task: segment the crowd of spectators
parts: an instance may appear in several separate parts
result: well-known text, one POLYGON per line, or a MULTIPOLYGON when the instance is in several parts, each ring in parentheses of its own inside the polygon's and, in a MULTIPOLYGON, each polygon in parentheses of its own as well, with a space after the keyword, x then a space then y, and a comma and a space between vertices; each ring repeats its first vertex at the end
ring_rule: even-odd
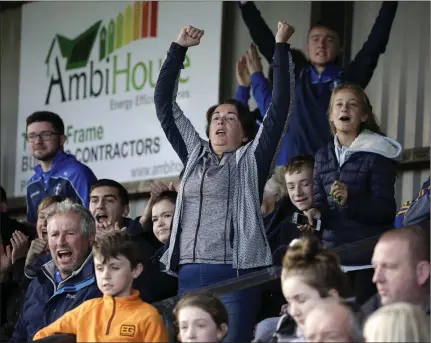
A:
POLYGON ((178 184, 151 183, 149 200, 140 217, 130 218, 129 193, 117 180, 97 178, 89 168, 64 151, 64 122, 58 114, 39 110, 27 118, 26 138, 33 156, 40 162, 27 185, 27 221, 20 222, 9 216, 6 192, 1 188, 0 280, 1 284, 1 341, 22 342, 46 339, 55 334, 73 335, 78 342, 134 341, 139 342, 325 342, 429 342, 430 287, 430 179, 424 183, 417 197, 397 208, 394 195, 398 163, 402 154, 402 145, 386 135, 378 124, 372 105, 364 90, 386 48, 398 2, 384 2, 366 42, 352 61, 343 68, 337 63, 342 49, 338 33, 329 23, 315 22, 308 31, 306 54, 291 48, 289 42, 296 29, 284 21, 278 22, 275 37, 252 1, 237 3, 254 42, 236 64, 237 91, 234 98, 209 107, 207 114, 206 140, 201 137, 176 102, 178 81, 187 51, 204 39, 204 31, 190 25, 182 27, 178 36, 171 44, 159 74, 154 96, 156 112, 162 129, 184 166, 178 184), (203 288, 252 273, 272 266, 282 267, 281 278, 217 297, 203 288), (181 296, 172 311, 175 336, 170 338, 168 321, 152 304, 177 295, 181 296), (366 241, 373 238, 377 240, 361 253, 337 255, 333 250, 342 246, 366 241), (260 54, 271 63, 268 79, 263 73, 260 54), (251 113, 248 106, 251 91, 258 108, 251 113))

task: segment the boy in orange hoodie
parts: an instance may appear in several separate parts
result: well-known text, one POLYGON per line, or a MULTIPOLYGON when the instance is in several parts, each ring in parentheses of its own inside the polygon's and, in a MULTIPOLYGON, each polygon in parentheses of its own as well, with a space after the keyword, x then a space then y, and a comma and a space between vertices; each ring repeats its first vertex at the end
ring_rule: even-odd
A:
POLYGON ((133 280, 139 276, 143 268, 142 264, 137 261, 138 251, 129 234, 123 231, 115 231, 104 234, 97 238, 93 246, 93 254, 97 284, 100 290, 104 294, 103 298, 88 300, 73 310, 68 312, 52 324, 42 329, 34 335, 34 341, 58 333, 76 335, 76 342, 169 342, 167 331, 161 316, 153 306, 140 300, 138 291, 132 289, 133 280))

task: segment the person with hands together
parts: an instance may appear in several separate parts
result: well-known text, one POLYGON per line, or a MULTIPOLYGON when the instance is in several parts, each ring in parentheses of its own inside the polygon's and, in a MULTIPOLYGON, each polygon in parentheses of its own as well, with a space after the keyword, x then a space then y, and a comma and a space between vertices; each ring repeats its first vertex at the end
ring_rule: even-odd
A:
MULTIPOLYGON (((180 294, 250 273, 264 267, 272 265, 272 255, 265 233, 260 207, 265 184, 274 167, 274 159, 287 126, 287 120, 291 112, 291 98, 293 77, 286 77, 293 68, 288 41, 295 31, 287 22, 279 22, 273 63, 274 85, 271 104, 257 133, 254 119, 246 106, 232 98, 209 108, 207 112, 207 140, 203 140, 175 101, 178 88, 178 81, 188 47, 199 45, 205 31, 189 25, 182 27, 177 38, 171 45, 159 74, 154 96, 157 116, 169 141, 185 166, 179 187, 170 237, 160 261, 166 268, 167 273, 178 276, 178 285, 180 294)), ((221 296, 221 299, 227 308, 231 325, 226 341, 251 341, 257 312, 260 292, 256 287, 221 296)))
POLYGON ((164 192, 171 191, 175 192, 176 190, 174 185, 171 181, 168 186, 164 183, 159 181, 155 181, 150 183, 150 198, 145 208, 144 213, 141 217, 136 218, 140 223, 145 231, 146 231, 145 224, 149 221, 151 220, 152 212, 152 206, 154 205, 154 201, 164 192))
MULTIPOLYGON (((322 240, 329 247, 334 247, 348 243, 352 243, 381 234, 392 227, 396 212, 395 194, 396 166, 402 151, 401 145, 396 141, 384 135, 378 125, 369 100, 362 88, 355 84, 344 83, 336 87, 332 94, 329 109, 329 121, 334 137, 327 146, 319 150, 315 157, 314 178, 314 189, 315 207, 307 212, 309 219, 321 216, 325 223, 322 240)), ((376 291, 372 281, 373 270, 371 265, 372 247, 368 251, 343 260, 344 270, 349 271, 351 281, 361 304, 376 291)))

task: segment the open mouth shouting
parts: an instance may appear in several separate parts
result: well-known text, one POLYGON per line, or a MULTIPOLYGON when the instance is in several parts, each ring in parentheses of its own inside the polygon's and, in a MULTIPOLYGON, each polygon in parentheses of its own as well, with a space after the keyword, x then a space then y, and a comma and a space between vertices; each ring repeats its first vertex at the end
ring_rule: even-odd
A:
POLYGON ((57 257, 59 262, 63 264, 67 264, 71 262, 72 262, 73 251, 66 249, 62 249, 57 251, 57 257))
POLYGON ((342 116, 338 119, 342 122, 350 122, 351 118, 349 116, 345 115, 342 116))
POLYGON ((98 223, 102 223, 108 221, 108 217, 107 214, 103 213, 97 213, 95 216, 96 222, 98 223))
POLYGON ((216 134, 217 136, 226 135, 226 131, 224 129, 220 129, 216 131, 216 134))

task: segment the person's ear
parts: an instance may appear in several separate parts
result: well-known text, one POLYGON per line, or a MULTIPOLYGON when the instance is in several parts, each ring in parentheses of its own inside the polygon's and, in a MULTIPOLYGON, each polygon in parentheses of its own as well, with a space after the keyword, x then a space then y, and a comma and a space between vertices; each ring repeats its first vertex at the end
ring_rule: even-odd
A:
POLYGON ((125 205, 123 209, 122 215, 124 218, 128 217, 130 211, 130 207, 129 205, 125 205))
POLYGON ((228 329, 228 325, 224 323, 220 325, 220 326, 217 330, 217 337, 218 341, 222 341, 225 337, 227 335, 228 329))
POLYGON ((132 270, 132 273, 133 279, 137 279, 139 277, 143 270, 143 265, 142 263, 138 263, 136 267, 132 270))
POLYGON ((242 140, 243 143, 247 143, 249 140, 247 136, 244 136, 242 140))
POLYGON ((60 147, 63 147, 67 139, 67 136, 63 135, 60 135, 59 139, 60 145, 60 147))
POLYGON ((417 263, 416 268, 416 272, 417 284, 421 286, 422 286, 428 282, 430 278, 430 262, 428 261, 421 261, 417 263))
POLYGON ((340 297, 338 291, 332 288, 332 289, 329 290, 328 294, 332 297, 336 299, 339 299, 340 297))

